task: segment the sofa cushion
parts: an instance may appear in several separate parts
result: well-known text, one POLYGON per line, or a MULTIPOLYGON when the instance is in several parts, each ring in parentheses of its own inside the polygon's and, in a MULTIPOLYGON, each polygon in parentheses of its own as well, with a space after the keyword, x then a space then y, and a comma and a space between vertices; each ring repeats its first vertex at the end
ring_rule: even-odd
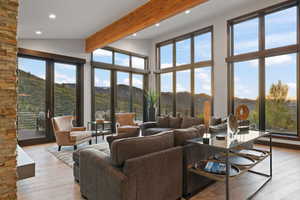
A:
POLYGON ((181 146, 185 145, 185 144, 187 140, 195 138, 200 137, 200 134, 197 128, 191 127, 192 128, 182 129, 176 129, 173 131, 174 135, 174 142, 175 146, 181 146))
POLYGON ((131 158, 133 158, 145 155, 151 153, 161 151, 169 148, 174 147, 174 137, 172 132, 168 132, 163 132, 163 133, 152 136, 139 137, 133 138, 128 138, 124 139, 116 140, 112 142, 111 150, 111 154, 112 164, 116 166, 122 166, 125 162, 127 160, 131 158))
POLYGON ((82 150, 89 149, 95 149, 100 151, 107 155, 110 155, 110 151, 108 143, 102 143, 98 144, 90 145, 89 146, 79 149, 73 152, 73 159, 75 163, 79 164, 79 159, 80 153, 82 150))
POLYGON ((204 123, 203 120, 204 119, 198 118, 188 117, 184 117, 182 120, 181 128, 187 128, 191 127, 195 125, 199 125, 204 123))
POLYGON ((71 132, 70 133, 70 140, 73 141, 80 141, 84 139, 91 138, 92 136, 92 131, 73 131, 71 132))
POLYGON ((178 117, 170 117, 169 120, 169 127, 172 128, 177 129, 181 127, 182 118, 178 117))
POLYGON ((155 134, 167 131, 174 130, 170 128, 149 128, 145 130, 144 131, 144 136, 146 136, 155 135, 155 134))
POLYGON ((157 123, 157 127, 164 128, 169 128, 169 116, 165 116, 163 117, 159 117, 157 123))

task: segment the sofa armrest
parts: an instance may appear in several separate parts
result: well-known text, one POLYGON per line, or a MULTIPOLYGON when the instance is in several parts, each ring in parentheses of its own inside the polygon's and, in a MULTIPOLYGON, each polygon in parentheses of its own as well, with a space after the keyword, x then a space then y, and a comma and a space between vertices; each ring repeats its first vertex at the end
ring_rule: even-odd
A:
POLYGON ((86 129, 86 127, 73 127, 72 126, 71 131, 85 131, 86 129))
POLYGON ((145 123, 141 123, 140 126, 139 124, 142 135, 144 135, 145 130, 149 128, 153 128, 157 127, 157 122, 143 122, 145 123))
POLYGON ((110 157, 102 152, 94 149, 88 149, 80 151, 80 189, 83 196, 91 200, 95 200, 101 198, 108 200, 127 200, 128 183, 128 179, 121 171, 114 167, 110 163, 110 157))
POLYGON ((55 131, 56 144, 57 143, 58 145, 62 145, 61 146, 70 144, 71 140, 70 142, 71 138, 70 137, 70 132, 68 131, 55 131))
POLYGON ((123 133, 119 135, 115 136, 107 136, 107 138, 106 139, 109 145, 110 150, 111 149, 111 145, 114 140, 122 139, 126 138, 137 137, 139 136, 139 131, 135 131, 137 132, 127 133, 123 133))

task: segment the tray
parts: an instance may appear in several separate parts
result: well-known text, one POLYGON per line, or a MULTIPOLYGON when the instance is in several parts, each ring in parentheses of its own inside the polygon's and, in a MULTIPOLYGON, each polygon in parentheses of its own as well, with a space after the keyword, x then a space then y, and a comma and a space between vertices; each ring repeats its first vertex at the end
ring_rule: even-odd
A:
MULTIPOLYGON (((230 154, 228 158, 230 163, 234 165, 241 166, 250 166, 255 164, 256 162, 255 160, 250 157, 246 156, 236 155, 232 154, 231 156, 230 154)), ((217 155, 215 155, 215 159, 220 161, 225 162, 226 160, 226 156, 221 154, 217 155)))

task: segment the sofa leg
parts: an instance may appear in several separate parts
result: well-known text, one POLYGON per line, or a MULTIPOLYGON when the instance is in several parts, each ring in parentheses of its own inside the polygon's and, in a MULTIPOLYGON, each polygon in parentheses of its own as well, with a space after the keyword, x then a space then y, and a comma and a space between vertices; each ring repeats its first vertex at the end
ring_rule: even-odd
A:
POLYGON ((89 145, 92 145, 92 140, 89 140, 89 145))
POLYGON ((77 145, 74 145, 74 150, 77 150, 77 145))
POLYGON ((58 151, 61 151, 61 146, 59 145, 58 147, 58 151))

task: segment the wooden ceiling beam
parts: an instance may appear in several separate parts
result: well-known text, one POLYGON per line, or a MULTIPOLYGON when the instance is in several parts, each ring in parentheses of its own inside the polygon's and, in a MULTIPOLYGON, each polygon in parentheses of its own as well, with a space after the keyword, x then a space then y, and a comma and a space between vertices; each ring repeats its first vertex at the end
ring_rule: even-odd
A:
POLYGON ((91 52, 96 49, 103 47, 107 45, 130 35, 148 27, 160 22, 161 21, 173 16, 186 10, 208 1, 209 0, 151 0, 143 5, 139 7, 130 13, 99 31, 88 37, 85 41, 86 42, 85 47, 86 52, 91 52))

